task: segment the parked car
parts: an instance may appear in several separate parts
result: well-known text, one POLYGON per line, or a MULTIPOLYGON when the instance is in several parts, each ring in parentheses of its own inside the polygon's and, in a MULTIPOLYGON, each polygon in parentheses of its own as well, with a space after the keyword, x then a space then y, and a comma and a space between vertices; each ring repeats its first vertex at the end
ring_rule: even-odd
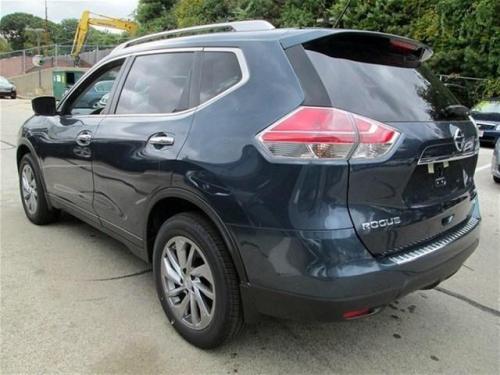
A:
MULTIPOLYGON (((74 104, 75 111, 73 112, 80 114, 88 114, 94 111, 94 110, 102 108, 99 104, 103 99, 104 96, 110 93, 112 86, 114 82, 114 79, 104 79, 96 83, 90 88, 82 95, 78 98, 78 102, 74 104)), ((69 93, 69 91, 64 94, 63 99, 69 93)))
POLYGON ((334 29, 275 29, 265 21, 245 21, 177 30, 150 35, 124 43, 93 67, 55 108, 54 98, 42 97, 33 100, 35 115, 22 126, 17 154, 22 201, 26 215, 34 224, 46 224, 56 219, 59 210, 67 211, 125 243, 136 255, 151 263, 159 300, 172 326, 189 342, 201 348, 216 347, 235 335, 245 322, 253 322, 260 314, 307 320, 347 320, 373 315, 391 302, 415 290, 432 288, 458 271, 478 245, 480 217, 474 175, 479 146, 476 128, 454 97, 423 64, 433 53, 425 45, 407 38, 375 32, 334 29), (78 100, 112 72, 115 77, 106 107, 81 116, 78 100))
POLYGON ((496 141, 500 138, 500 98, 492 98, 480 102, 472 108, 471 115, 477 124, 479 133, 480 141, 488 144, 495 145, 496 141))
POLYGON ((496 183, 500 183, 500 139, 498 139, 495 145, 495 149, 494 150, 492 159, 491 170, 493 178, 496 183))
POLYGON ((13 99, 16 99, 17 95, 17 89, 15 85, 3 76, 0 76, 0 97, 9 97, 13 99))
POLYGON ((95 104, 94 103, 94 108, 104 108, 106 105, 109 99, 109 92, 105 94, 104 94, 99 101, 95 104))

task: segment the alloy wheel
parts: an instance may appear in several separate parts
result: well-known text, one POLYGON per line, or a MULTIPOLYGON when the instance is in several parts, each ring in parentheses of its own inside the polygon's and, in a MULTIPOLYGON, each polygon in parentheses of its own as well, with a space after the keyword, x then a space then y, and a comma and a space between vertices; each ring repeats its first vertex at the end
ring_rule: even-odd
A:
POLYGON ((38 194, 35 176, 32 168, 29 164, 25 164, 22 170, 21 176, 22 182, 22 193, 25 206, 28 212, 33 215, 36 211, 38 206, 38 194))
POLYGON ((182 236, 175 236, 169 240, 163 250, 161 261, 161 271, 162 283, 166 298, 173 312, 178 320, 188 327, 197 330, 205 329, 213 318, 216 300, 214 280, 212 271, 203 253, 195 243, 186 237, 182 236))

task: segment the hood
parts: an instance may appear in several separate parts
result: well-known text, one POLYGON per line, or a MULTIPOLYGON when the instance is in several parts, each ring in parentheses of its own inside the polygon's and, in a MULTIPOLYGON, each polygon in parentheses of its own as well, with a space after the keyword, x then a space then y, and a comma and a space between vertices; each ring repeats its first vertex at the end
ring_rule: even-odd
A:
POLYGON ((7 82, 0 82, 0 88, 9 89, 14 88, 12 87, 16 87, 12 84, 7 82))

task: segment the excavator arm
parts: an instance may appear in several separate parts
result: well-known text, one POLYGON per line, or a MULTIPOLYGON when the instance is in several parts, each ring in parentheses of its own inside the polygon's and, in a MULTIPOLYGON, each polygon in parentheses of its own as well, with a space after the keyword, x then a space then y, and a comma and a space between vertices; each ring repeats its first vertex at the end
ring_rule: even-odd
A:
POLYGON ((76 31, 71 53, 76 62, 78 61, 78 57, 83 47, 89 31, 90 26, 102 26, 127 31, 130 35, 134 35, 137 32, 138 26, 135 22, 94 14, 87 10, 84 10, 82 14, 76 31))

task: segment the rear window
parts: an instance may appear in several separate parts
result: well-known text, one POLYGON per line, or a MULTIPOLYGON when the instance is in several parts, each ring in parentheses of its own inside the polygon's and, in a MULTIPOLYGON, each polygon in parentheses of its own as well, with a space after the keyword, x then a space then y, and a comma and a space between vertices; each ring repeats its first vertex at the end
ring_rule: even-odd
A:
MULTIPOLYGON (((389 122, 445 120, 447 116, 445 108, 449 106, 458 104, 457 100, 441 82, 426 67, 416 63, 413 55, 410 67, 404 67, 405 55, 397 56, 392 50, 390 54, 372 51, 368 57, 366 50, 357 53, 355 48, 345 49, 345 39, 341 45, 310 42, 304 45, 306 53, 315 69, 333 106, 342 109, 381 121, 389 122)), ((363 50, 363 45, 357 45, 358 49, 363 50)))

